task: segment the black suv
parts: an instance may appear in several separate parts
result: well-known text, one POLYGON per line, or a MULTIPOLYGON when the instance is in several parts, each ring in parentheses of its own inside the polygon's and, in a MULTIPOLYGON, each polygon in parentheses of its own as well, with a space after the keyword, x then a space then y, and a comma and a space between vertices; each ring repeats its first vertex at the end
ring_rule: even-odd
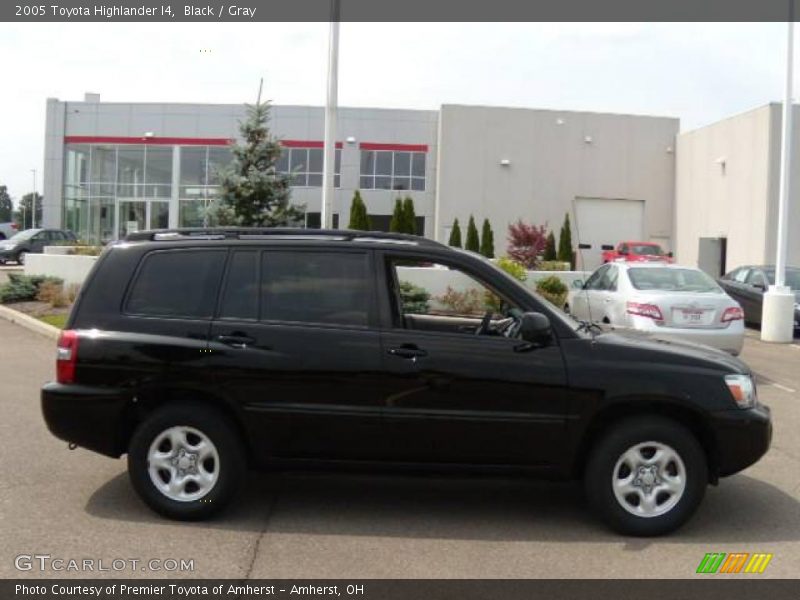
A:
POLYGON ((771 437, 770 410, 758 402, 753 374, 742 361, 712 349, 613 333, 600 333, 571 319, 484 258, 415 236, 330 230, 264 229, 142 231, 106 248, 83 287, 58 344, 57 380, 42 389, 42 407, 48 427, 59 438, 114 458, 126 453, 132 485, 148 505, 165 516, 181 519, 203 519, 229 504, 249 467, 322 466, 467 467, 556 478, 583 478, 590 503, 611 526, 625 534, 656 535, 675 529, 689 518, 703 498, 706 485, 751 465, 767 451, 771 437))

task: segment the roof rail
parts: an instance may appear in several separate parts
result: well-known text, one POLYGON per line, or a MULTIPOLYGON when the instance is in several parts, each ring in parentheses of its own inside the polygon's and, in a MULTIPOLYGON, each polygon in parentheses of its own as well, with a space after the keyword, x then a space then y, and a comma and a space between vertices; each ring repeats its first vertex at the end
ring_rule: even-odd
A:
POLYGON ((281 237, 291 239, 327 239, 333 241, 362 241, 389 242, 440 247, 444 244, 423 237, 409 234, 369 231, 328 229, 314 229, 283 227, 210 227, 208 228, 184 228, 148 230, 130 233, 125 237, 125 241, 169 241, 194 239, 216 240, 231 239, 260 239, 281 237))

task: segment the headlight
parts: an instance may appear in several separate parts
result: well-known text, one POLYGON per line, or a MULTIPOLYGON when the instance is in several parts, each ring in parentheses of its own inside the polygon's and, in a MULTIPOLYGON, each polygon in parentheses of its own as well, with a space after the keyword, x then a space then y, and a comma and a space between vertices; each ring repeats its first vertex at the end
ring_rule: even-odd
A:
POLYGON ((733 398, 738 406, 744 409, 753 407, 756 402, 756 387, 751 377, 747 375, 735 374, 725 375, 725 381, 730 391, 733 398))
POLYGON ((7 244, 3 245, 3 249, 6 250, 14 250, 12 249, 16 248, 16 244, 10 243, 12 244, 7 244))

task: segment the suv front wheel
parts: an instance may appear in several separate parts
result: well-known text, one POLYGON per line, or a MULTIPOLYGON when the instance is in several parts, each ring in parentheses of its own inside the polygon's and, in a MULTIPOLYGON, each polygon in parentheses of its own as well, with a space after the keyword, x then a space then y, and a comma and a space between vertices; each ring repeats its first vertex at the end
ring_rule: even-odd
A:
POLYGON ((128 471, 133 487, 148 506, 160 514, 178 520, 197 520, 209 517, 224 508, 234 497, 245 472, 245 456, 234 426, 220 413, 203 405, 176 404, 166 406, 152 413, 136 430, 131 440, 128 455, 128 471))
POLYGON ((675 530, 690 518, 703 498, 708 480, 707 460, 703 449, 690 431, 672 420, 654 416, 629 419, 612 428, 594 447, 586 468, 585 481, 586 494, 591 505, 611 527, 623 534, 638 536, 661 535, 675 530))

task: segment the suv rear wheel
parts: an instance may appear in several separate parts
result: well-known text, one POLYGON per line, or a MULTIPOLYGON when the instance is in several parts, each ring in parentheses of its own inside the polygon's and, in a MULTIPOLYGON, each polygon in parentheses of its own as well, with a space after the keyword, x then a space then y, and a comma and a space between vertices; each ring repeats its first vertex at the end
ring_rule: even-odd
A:
POLYGON ((585 472, 585 489, 590 503, 609 525, 620 533, 638 536, 661 535, 675 530, 690 518, 703 498, 708 480, 707 460, 704 451, 694 436, 683 426, 669 419, 654 416, 634 418, 624 421, 606 433, 594 447, 585 472))
POLYGON ((133 486, 142 499, 159 514, 179 520, 196 520, 208 517, 221 510, 231 501, 239 486, 245 470, 245 456, 234 426, 219 412, 207 407, 188 404, 166 405, 154 412, 137 428, 131 440, 128 455, 128 471, 133 486))

